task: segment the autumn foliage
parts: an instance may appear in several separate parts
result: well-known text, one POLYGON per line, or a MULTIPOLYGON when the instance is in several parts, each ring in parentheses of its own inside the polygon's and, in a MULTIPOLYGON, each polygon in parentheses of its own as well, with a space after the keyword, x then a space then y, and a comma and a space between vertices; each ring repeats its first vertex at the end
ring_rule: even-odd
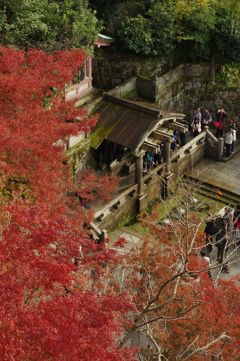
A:
MULTIPOLYGON (((87 210, 81 200, 86 198, 86 189, 81 190, 73 177, 64 152, 64 144, 69 135, 76 135, 80 131, 88 132, 97 121, 96 117, 87 117, 85 112, 64 101, 63 88, 73 77, 77 68, 85 60, 85 53, 81 50, 75 50, 48 55, 36 50, 26 52, 0 47, 0 81, 1 85, 0 104, 0 120, 1 124, 0 153, 1 208, 0 215, 0 260, 1 264, 0 283, 1 290, 0 307, 0 359, 4 361, 49 360, 61 361, 88 360, 132 360, 132 351, 127 349, 119 350, 118 338, 122 329, 122 316, 133 306, 128 298, 113 293, 101 294, 95 286, 96 280, 91 276, 99 264, 115 257, 115 253, 109 251, 90 240, 84 224, 92 221, 92 213, 87 210), (76 201, 75 193, 79 196, 76 201)), ((92 186, 96 198, 102 199, 98 183, 92 172, 88 171, 84 177, 85 186, 89 193, 92 186)), ((112 182, 105 177, 104 182, 110 192, 112 182)))
POLYGON ((140 347, 142 360, 194 361, 219 360, 231 361, 238 358, 240 350, 240 336, 239 291, 239 277, 227 280, 212 280, 209 276, 209 270, 206 264, 199 254, 200 249, 205 245, 205 237, 203 231, 203 218, 197 206, 192 202, 193 194, 193 189, 183 183, 169 200, 165 202, 166 210, 165 217, 169 218, 167 223, 162 222, 159 215, 159 205, 154 206, 149 213, 139 216, 145 234, 139 243, 133 242, 131 250, 122 256, 121 271, 111 273, 114 277, 112 281, 117 289, 128 290, 129 296, 136 307, 131 313, 133 322, 127 325, 125 335, 122 341, 122 347, 131 340, 140 347))
POLYGON ((116 244, 117 248, 123 247, 119 255, 112 246, 99 244, 90 239, 87 225, 93 220, 92 211, 87 208, 95 201, 107 201, 115 180, 106 176, 99 178, 91 169, 73 177, 65 151, 64 144, 68 137, 82 131, 88 132, 98 119, 95 117, 88 117, 85 112, 64 101, 63 90, 85 58, 84 51, 76 50, 48 55, 36 50, 25 52, 1 47, 0 52, 0 118, 1 126, 0 149, 0 260, 1 264, 0 281, 0 359, 4 361, 134 361, 136 350, 128 346, 139 346, 142 360, 193 361, 219 360, 230 361, 239 359, 240 345, 239 279, 211 281, 205 262, 197 256, 205 240, 201 225, 203 220, 197 206, 192 204, 193 192, 185 185, 172 196, 174 206, 170 206, 171 222, 164 224, 160 223, 158 205, 152 211, 139 217, 144 232, 141 242, 133 244, 132 249, 124 248, 124 240, 120 239, 116 244))

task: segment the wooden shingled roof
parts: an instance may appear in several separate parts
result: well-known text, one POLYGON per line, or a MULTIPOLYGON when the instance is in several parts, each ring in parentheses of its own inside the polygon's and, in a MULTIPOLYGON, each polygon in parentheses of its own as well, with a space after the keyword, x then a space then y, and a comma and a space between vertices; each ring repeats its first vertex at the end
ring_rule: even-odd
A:
POLYGON ((103 99, 94 113, 99 114, 99 120, 97 124, 93 129, 91 137, 91 146, 96 149, 97 149, 104 139, 108 140, 128 148, 132 151, 137 151, 143 143, 143 142, 147 140, 150 134, 154 131, 161 128, 166 122, 179 120, 183 118, 184 114, 171 112, 164 110, 162 110, 156 106, 143 102, 131 101, 113 96, 105 93, 103 99))

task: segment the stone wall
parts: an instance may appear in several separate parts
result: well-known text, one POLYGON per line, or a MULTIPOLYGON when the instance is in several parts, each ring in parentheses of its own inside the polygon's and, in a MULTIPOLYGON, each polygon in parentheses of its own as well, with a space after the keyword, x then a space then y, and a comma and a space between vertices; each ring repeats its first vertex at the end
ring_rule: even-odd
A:
POLYGON ((240 115, 240 88, 221 88, 215 85, 214 79, 210 77, 210 66, 207 64, 183 64, 170 71, 162 76, 149 79, 141 77, 138 77, 137 83, 138 91, 138 95, 157 102, 160 108, 178 112, 186 114, 189 120, 193 111, 196 107, 204 108, 208 108, 214 120, 217 109, 224 107, 230 117, 234 117, 238 122, 240 115))
POLYGON ((190 151, 188 152, 190 153, 185 153, 183 157, 179 157, 181 158, 176 162, 172 161, 171 166, 171 170, 174 174, 174 179, 177 179, 180 175, 184 173, 189 169, 190 169, 196 164, 205 156, 206 148, 206 143, 204 142, 205 143, 200 143, 190 151))
POLYGON ((126 221, 126 217, 130 217, 130 215, 135 214, 137 214, 137 207, 136 198, 126 197, 128 198, 125 198, 120 207, 112 208, 108 215, 102 220, 100 220, 96 219, 94 223, 95 223, 98 228, 102 230, 105 229, 109 233, 113 231, 115 229, 124 221, 126 221))
POLYGON ((230 117, 234 117, 238 121, 240 114, 240 88, 221 88, 214 86, 216 87, 206 87, 197 93, 196 96, 198 97, 200 106, 204 107, 204 106, 208 107, 212 114, 213 118, 215 118, 215 114, 218 109, 223 107, 227 113, 230 117))
POLYGON ((210 75, 210 68, 209 64, 182 64, 174 67, 174 61, 167 62, 165 61, 159 62, 159 60, 154 58, 108 58, 93 58, 93 86, 103 89, 111 89, 119 86, 118 91, 121 91, 121 85, 133 76, 137 76, 137 95, 144 98, 157 102, 161 108, 186 114, 189 118, 193 110, 199 107, 203 108, 207 107, 214 117, 216 112, 219 107, 224 107, 230 117, 236 117, 237 121, 240 116, 240 88, 219 88, 214 84, 214 80, 210 75))
POLYGON ((169 71, 172 67, 176 66, 175 60, 167 61, 160 61, 155 58, 127 58, 95 57, 92 64, 93 80, 93 86, 97 88, 104 89, 111 89, 122 83, 128 79, 134 76, 141 75, 147 77, 159 76, 169 71))
MULTIPOLYGON (((137 192, 137 185, 136 185, 130 189, 127 195, 125 191, 123 196, 116 197, 114 201, 110 202, 109 207, 104 206, 103 212, 101 217, 101 211, 96 213, 95 216, 96 217, 94 222, 96 226, 100 229, 106 229, 108 233, 109 233, 118 227, 127 218, 134 214, 139 214, 137 192)), ((146 194, 146 204, 151 202, 154 199, 161 194, 163 186, 163 178, 156 173, 154 173, 150 176, 145 177, 144 188, 144 194, 146 194)))
POLYGON ((230 88, 222 89, 216 86, 211 85, 208 81, 192 79, 191 81, 184 82, 181 84, 174 85, 158 98, 158 103, 161 108, 185 113, 189 119, 194 109, 198 107, 202 109, 207 108, 212 115, 213 119, 215 119, 215 114, 219 108, 224 108, 226 111, 229 117, 234 117, 238 121, 240 113, 240 88, 230 88))
MULTIPOLYGON (((212 86, 214 80, 209 76, 210 70, 209 65, 203 64, 204 65, 199 64, 195 65, 189 64, 185 64, 177 67, 161 77, 157 81, 157 85, 158 89, 156 98, 156 102, 158 103, 161 108, 170 110, 175 111, 185 112, 187 108, 189 103, 192 105, 191 101, 195 102, 194 101, 199 89, 204 89, 209 86, 212 86)), ((197 97, 195 101, 198 101, 197 97)))
MULTIPOLYGON (((129 216, 132 214, 139 213, 139 207, 137 193, 137 184, 135 184, 127 190, 117 195, 108 205, 104 205, 102 209, 98 210, 95 214, 95 223, 99 229, 105 229, 109 232, 113 231, 123 221, 124 217, 129 216)), ((202 132, 195 138, 190 141, 182 148, 173 152, 171 159, 171 163, 169 167, 170 172, 169 191, 171 188, 171 184, 182 174, 190 168, 190 169, 204 157, 206 149, 206 133, 202 132)), ((146 205, 157 199, 160 195, 164 197, 166 193, 164 195, 166 175, 166 165, 164 163, 155 168, 149 173, 143 177, 143 192, 146 197, 146 205)), ((132 174, 134 177, 134 170, 132 174)))
POLYGON ((194 102, 199 89, 203 90, 214 84, 214 80, 209 76, 210 70, 210 66, 207 64, 182 64, 173 69, 161 76, 150 79, 148 78, 138 77, 137 85, 138 89, 138 96, 152 100, 158 103, 161 108, 173 111, 177 111, 182 113, 186 113, 186 107, 192 107, 192 102, 194 102))

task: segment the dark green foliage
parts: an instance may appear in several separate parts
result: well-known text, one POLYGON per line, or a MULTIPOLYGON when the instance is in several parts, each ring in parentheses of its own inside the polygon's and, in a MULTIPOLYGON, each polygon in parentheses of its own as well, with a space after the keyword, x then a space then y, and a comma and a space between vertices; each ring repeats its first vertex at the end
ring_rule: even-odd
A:
POLYGON ((112 17, 117 15, 117 8, 116 6, 119 2, 119 0, 90 0, 89 3, 90 8, 95 11, 98 18, 98 19, 103 21, 105 25, 108 25, 111 21, 112 17))
POLYGON ((143 55, 166 56, 172 52, 174 48, 174 40, 176 35, 174 23, 175 19, 170 6, 163 2, 156 5, 149 9, 149 10, 145 16, 139 14, 138 16, 132 18, 128 17, 123 21, 117 33, 118 36, 124 44, 125 47, 135 51, 135 52, 143 55))
POLYGON ((210 55, 211 50, 209 46, 210 41, 213 34, 215 23, 215 12, 213 8, 207 5, 203 6, 197 10, 193 8, 192 10, 185 13, 181 20, 177 19, 177 27, 176 48, 177 52, 182 59, 186 61, 194 61, 200 59, 204 60, 208 60, 210 55))
POLYGON ((240 23, 233 18, 235 17, 231 15, 225 18, 225 20, 218 24, 214 34, 216 51, 215 58, 218 63, 222 64, 236 62, 240 62, 240 23))
MULTIPOLYGON (((162 58, 169 56, 177 56, 180 61, 209 61, 214 57, 217 63, 221 64, 235 62, 239 62, 240 56, 240 8, 239 3, 234 0, 225 1, 221 0, 215 1, 181 0, 157 0, 141 1, 135 2, 121 2, 128 5, 125 9, 125 17, 119 22, 116 28, 117 40, 116 44, 122 49, 130 51, 145 56, 153 55, 162 58)), ((117 14, 118 20, 122 17, 122 14, 117 14)))
POLYGON ((2 0, 0 3, 0 26, 1 30, 0 39, 1 44, 6 45, 13 45, 22 48, 38 48, 47 51, 54 51, 62 49, 68 49, 78 47, 88 47, 92 45, 96 39, 101 26, 97 19, 89 7, 88 0, 74 0, 70 1, 66 0, 61 1, 57 0, 2 0))
POLYGON ((90 49, 105 24, 105 34, 115 37, 117 41, 111 47, 110 52, 116 52, 122 51, 143 56, 155 56, 162 59, 171 56, 177 57, 181 61, 209 61, 214 58, 217 64, 236 63, 240 61, 240 2, 233 0, 207 0, 203 1, 197 0, 58 0, 0 0, 0 44, 5 45, 13 45, 20 48, 38 48, 48 52, 79 47, 90 49))
POLYGON ((135 18, 126 18, 122 23, 117 33, 118 39, 122 42, 125 49, 129 49, 137 53, 145 55, 150 55, 153 50, 153 42, 152 38, 151 29, 148 25, 146 19, 140 15, 135 18))

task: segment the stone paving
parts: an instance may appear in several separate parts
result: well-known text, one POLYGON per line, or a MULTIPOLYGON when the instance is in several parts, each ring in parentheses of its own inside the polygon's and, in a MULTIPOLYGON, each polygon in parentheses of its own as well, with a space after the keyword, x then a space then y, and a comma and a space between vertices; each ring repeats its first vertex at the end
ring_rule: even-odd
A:
POLYGON ((224 162, 218 162, 214 160, 209 158, 205 158, 200 161, 188 174, 202 181, 231 192, 239 196, 239 202, 240 200, 240 154, 239 152, 231 156, 231 157, 228 161, 224 162))
MULTIPOLYGON (((209 158, 204 158, 193 168, 189 174, 203 182, 208 183, 222 189, 234 193, 238 197, 240 203, 240 151, 231 156, 226 162, 218 162, 209 158)), ((232 255, 229 261, 229 268, 230 274, 225 274, 221 273, 219 277, 219 272, 220 268, 218 267, 214 270, 212 272, 213 279, 219 278, 224 279, 234 276, 240 271, 240 248, 232 255)), ((216 247, 213 247, 212 258, 212 266, 218 265, 216 261, 216 247)), ((230 246, 228 253, 229 255, 233 250, 230 246)))
MULTIPOLYGON (((234 154, 225 162, 218 162, 209 158, 202 159, 189 173, 192 176, 203 182, 208 183, 222 189, 232 192, 238 197, 240 203, 240 152, 234 154)), ((236 275, 240 270, 240 248, 231 256, 231 260, 229 260, 229 274, 220 273, 220 267, 216 260, 216 254, 217 250, 215 246, 213 246, 211 265, 217 267, 212 272, 212 276, 214 280, 218 278, 225 279, 236 275)), ((109 235, 110 241, 110 246, 121 237, 125 237, 127 241, 126 248, 131 249, 135 245, 139 244, 142 235, 138 234, 129 227, 120 227, 109 235)), ((234 251, 230 246, 229 249, 228 254, 234 251)), ((120 248, 119 251, 124 252, 120 248)))
MULTIPOLYGON (((228 261, 228 265, 229 273, 221 273, 221 265, 216 261, 217 255, 217 249, 214 245, 211 254, 211 266, 214 268, 211 270, 211 274, 214 281, 218 279, 228 279, 235 276, 239 273, 240 269, 240 249, 234 252, 233 251, 233 246, 230 246, 228 252, 229 257, 228 261)), ((141 240, 142 235, 134 231, 129 227, 120 227, 112 232, 109 236, 110 240, 109 245, 110 249, 116 241, 120 238, 125 238, 127 242, 124 248, 117 249, 120 253, 128 251, 136 246, 140 246, 141 240)))

